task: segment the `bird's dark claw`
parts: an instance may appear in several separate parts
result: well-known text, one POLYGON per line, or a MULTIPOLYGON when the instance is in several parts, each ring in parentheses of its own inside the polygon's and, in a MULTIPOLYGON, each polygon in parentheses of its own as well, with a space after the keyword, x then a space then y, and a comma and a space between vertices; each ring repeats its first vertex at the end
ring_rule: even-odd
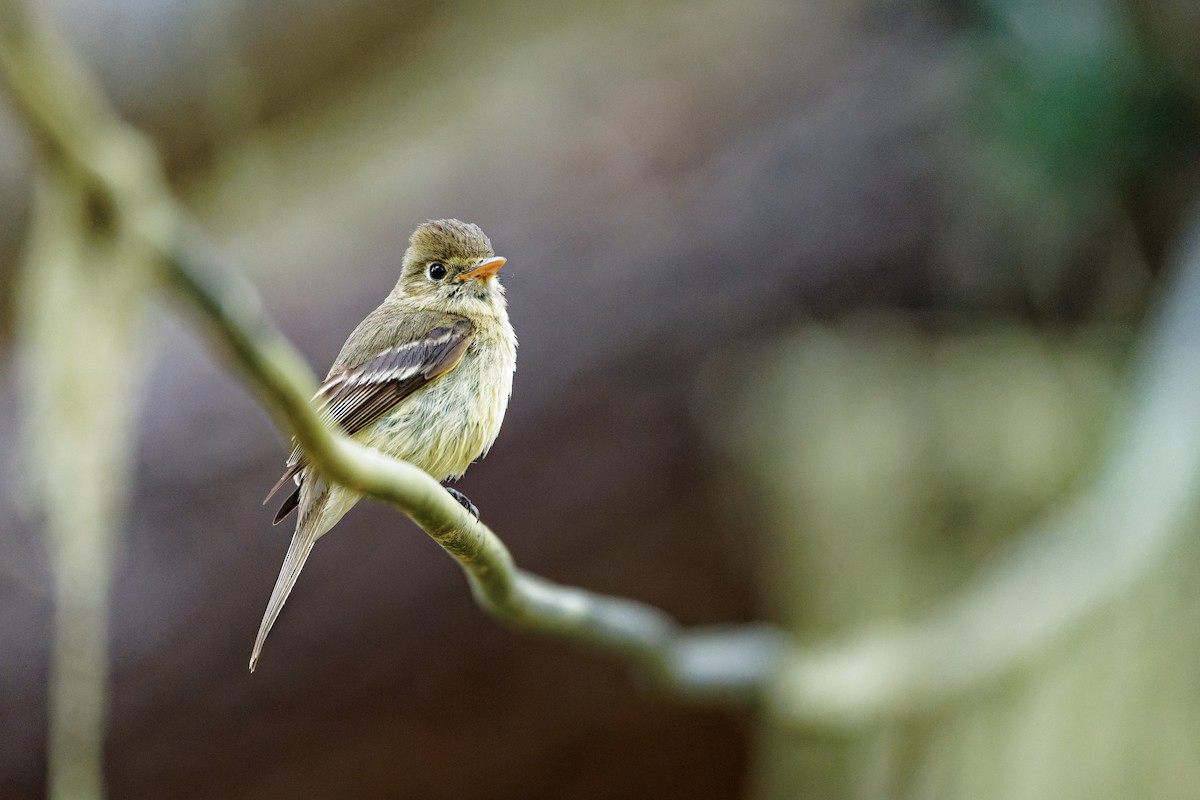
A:
POLYGON ((478 521, 480 517, 478 508, 463 493, 456 489, 451 487, 444 487, 449 494, 466 510, 478 521))

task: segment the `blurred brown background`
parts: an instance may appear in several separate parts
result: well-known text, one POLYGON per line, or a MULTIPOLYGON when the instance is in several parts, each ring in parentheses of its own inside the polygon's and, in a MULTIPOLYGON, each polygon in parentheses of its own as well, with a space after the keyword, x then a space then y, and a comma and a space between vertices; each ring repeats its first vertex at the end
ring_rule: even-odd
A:
MULTIPOLYGON (((687 624, 776 617, 804 635, 825 634, 874 614, 917 612, 1087 469, 1122 398, 1127 345, 1151 308, 1199 176, 1200 18, 1184 0, 1073 0, 1052 8, 1021 0, 787 3, 52 0, 47 6, 127 117, 155 139, 177 190, 322 375, 352 326, 388 292, 410 230, 422 220, 453 215, 480 224, 510 265, 504 270, 520 348, 513 406, 490 456, 460 484, 525 568, 560 581, 660 605, 687 624), (904 404, 926 385, 959 387, 978 438, 961 439, 904 404), (890 419, 892 467, 836 472, 862 419, 890 419), (867 506, 890 522, 843 554, 822 545, 867 506), (793 529, 834 531, 783 556, 761 554, 793 529), (877 563, 880 573, 849 567, 844 597, 809 587, 838 582, 839 565, 877 563), (781 498, 769 475, 794 468, 802 487, 781 498), (846 399, 883 398, 845 426, 846 399), (994 464, 997 442, 1031 441, 994 464), (916 497, 934 511, 892 513, 916 497), (812 496, 792 514, 786 497, 812 496)), ((149 328, 136 486, 115 589, 107 772, 112 797, 724 798, 852 795, 846 775, 864 773, 839 745, 810 752, 756 731, 755 719, 719 710, 680 708, 639 692, 616 664, 554 643, 498 629, 473 603, 456 567, 424 535, 392 511, 366 502, 321 541, 253 676, 244 668, 263 607, 291 531, 273 528, 259 502, 280 471, 284 438, 174 306, 161 306, 149 328)), ((35 511, 24 501, 18 416, 0 419, 0 797, 37 797, 44 791, 50 581, 35 511)), ((0 274, 11 321, 12 289, 26 219, 32 147, 0 105, 0 274)), ((911 729, 882 769, 890 776, 877 796, 956 796, 948 787, 974 786, 910 770, 932 734, 911 729)), ((12 326, 6 322, 2 408, 18 407, 12 326)), ((865 436, 862 467, 888 432, 865 436)))

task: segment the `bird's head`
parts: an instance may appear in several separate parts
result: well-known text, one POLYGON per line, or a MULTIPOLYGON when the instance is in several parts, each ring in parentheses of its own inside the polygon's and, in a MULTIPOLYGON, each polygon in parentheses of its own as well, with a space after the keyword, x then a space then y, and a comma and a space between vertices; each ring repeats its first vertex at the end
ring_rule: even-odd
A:
POLYGON ((507 260, 496 256, 489 239, 477 225, 450 219, 425 222, 412 235, 403 260, 401 274, 393 293, 429 309, 466 315, 497 313, 505 308, 504 289, 495 275, 507 260))

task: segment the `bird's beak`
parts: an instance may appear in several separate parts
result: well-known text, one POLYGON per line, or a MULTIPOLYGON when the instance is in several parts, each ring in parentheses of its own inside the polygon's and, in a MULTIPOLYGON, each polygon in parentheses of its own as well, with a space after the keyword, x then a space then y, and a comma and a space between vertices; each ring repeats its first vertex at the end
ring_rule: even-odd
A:
POLYGON ((492 257, 482 261, 470 270, 459 274, 456 279, 460 283, 474 278, 485 279, 494 276, 506 262, 506 258, 502 257, 492 257))

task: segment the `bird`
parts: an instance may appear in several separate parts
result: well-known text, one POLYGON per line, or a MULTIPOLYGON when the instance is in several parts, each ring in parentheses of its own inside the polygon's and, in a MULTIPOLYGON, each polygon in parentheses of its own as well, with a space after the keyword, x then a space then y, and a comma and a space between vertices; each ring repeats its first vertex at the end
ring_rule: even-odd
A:
MULTIPOLYGON (((399 279, 384 301, 352 331, 313 399, 318 412, 363 444, 421 468, 440 482, 459 478, 475 460, 486 454, 499 434, 512 390, 517 342, 508 314, 504 288, 496 275, 507 259, 495 255, 491 242, 478 226, 451 218, 425 222, 416 228, 401 262, 399 279)), ((325 479, 306 458, 298 443, 287 458, 285 471, 263 504, 291 481, 296 485, 275 516, 274 525, 298 510, 295 530, 260 626, 249 663, 254 673, 265 641, 316 542, 361 499, 361 494, 325 479)), ((478 519, 478 509, 456 489, 445 488, 478 519)))

